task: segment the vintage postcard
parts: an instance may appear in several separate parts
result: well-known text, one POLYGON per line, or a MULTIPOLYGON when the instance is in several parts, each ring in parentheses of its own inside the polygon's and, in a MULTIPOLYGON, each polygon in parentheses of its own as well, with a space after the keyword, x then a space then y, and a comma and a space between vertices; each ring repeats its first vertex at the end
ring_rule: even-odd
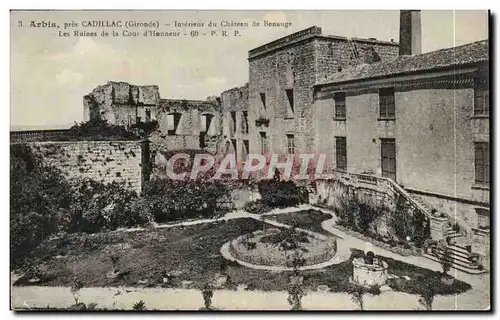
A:
POLYGON ((11 10, 10 15, 11 96, 10 115, 10 239, 11 309, 16 311, 191 310, 209 311, 250 310, 423 310, 490 310, 491 275, 490 226, 490 51, 488 11, 367 10, 347 11, 121 11, 77 10, 36 11, 11 10))

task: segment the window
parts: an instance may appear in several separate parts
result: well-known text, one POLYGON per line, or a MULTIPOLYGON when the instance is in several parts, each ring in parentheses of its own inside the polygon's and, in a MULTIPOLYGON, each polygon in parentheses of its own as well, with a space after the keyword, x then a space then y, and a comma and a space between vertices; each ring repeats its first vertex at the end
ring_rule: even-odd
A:
POLYGON ((237 159, 237 143, 236 139, 231 139, 231 143, 234 151, 234 158, 237 159))
POLYGON ((396 182, 396 156, 395 139, 381 139, 381 156, 382 176, 390 178, 396 182))
POLYGON ((288 154, 294 154, 295 152, 295 150, 294 135, 289 134, 291 135, 286 135, 287 139, 287 150, 288 154))
POLYGON ((288 89, 284 91, 286 91, 287 101, 287 118, 293 118, 294 116, 294 94, 293 89, 288 89))
POLYGON ((336 168, 340 170, 345 171, 347 170, 347 161, 346 142, 346 138, 344 137, 335 137, 335 141, 336 161, 336 168))
POLYGON ((475 173, 475 183, 482 185, 489 185, 490 167, 489 142, 474 142, 475 155, 474 159, 475 173))
POLYGON ((386 89, 380 89, 379 92, 380 119, 395 119, 395 104, 394 89, 392 88, 388 88, 386 89))
POLYGON ((243 158, 242 162, 245 162, 246 160, 246 158, 249 152, 249 140, 243 140, 243 158))
POLYGON ((136 117, 136 123, 140 123, 141 121, 141 117, 136 117))
POLYGON ((151 111, 149 110, 145 110, 145 122, 150 122, 151 120, 151 111))
POLYGON ((172 113, 167 115, 167 134, 170 135, 176 135, 180 121, 182 115, 179 113, 172 113))
POLYGON ((346 106, 345 93, 336 93, 334 98, 335 104, 335 119, 346 119, 346 106))
POLYGON ((482 208, 475 208, 476 213, 478 218, 478 227, 481 229, 489 229, 490 227, 490 212, 488 209, 482 208))
POLYGON ((260 138, 261 150, 261 154, 266 154, 268 151, 268 143, 267 136, 266 132, 260 132, 260 138))
POLYGON ((231 133, 231 135, 234 134, 234 133, 236 129, 236 112, 230 112, 231 116, 231 120, 232 120, 230 129, 231 133))
POLYGON ((199 135, 199 145, 200 149, 202 149, 206 147, 205 139, 206 133, 207 132, 201 131, 199 135))
POLYGON ((265 93, 260 93, 260 97, 263 108, 265 109, 267 108, 266 101, 266 97, 265 93))
POLYGON ((242 133, 247 134, 249 132, 248 123, 248 111, 242 111, 242 133))
POLYGON ((478 116, 488 116, 489 114, 489 88, 484 84, 479 84, 481 85, 477 85, 474 89, 474 98, 473 115, 478 116))

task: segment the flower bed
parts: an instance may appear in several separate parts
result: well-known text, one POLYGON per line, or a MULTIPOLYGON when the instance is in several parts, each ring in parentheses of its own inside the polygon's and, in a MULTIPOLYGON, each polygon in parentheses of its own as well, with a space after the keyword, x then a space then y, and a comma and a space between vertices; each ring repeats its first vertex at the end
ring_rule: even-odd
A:
MULTIPOLYGON (((230 243, 229 249, 234 258, 239 260, 258 265, 291 267, 290 255, 294 250, 284 250, 280 247, 280 243, 274 243, 267 241, 261 241, 264 239, 278 238, 282 231, 277 229, 271 229, 266 232, 257 231, 250 234, 239 236, 230 243)), ((299 243, 299 248, 304 249, 303 257, 305 260, 305 266, 313 265, 327 261, 334 257, 336 250, 336 240, 326 240, 317 238, 308 234, 300 236, 308 240, 299 243)))
POLYGON ((377 240, 362 234, 351 229, 340 225, 335 225, 335 228, 339 229, 355 237, 365 241, 373 244, 377 246, 388 250, 394 253, 404 256, 408 256, 412 255, 417 256, 422 256, 422 250, 418 248, 414 247, 408 249, 398 246, 392 246, 389 244, 382 241, 377 240))

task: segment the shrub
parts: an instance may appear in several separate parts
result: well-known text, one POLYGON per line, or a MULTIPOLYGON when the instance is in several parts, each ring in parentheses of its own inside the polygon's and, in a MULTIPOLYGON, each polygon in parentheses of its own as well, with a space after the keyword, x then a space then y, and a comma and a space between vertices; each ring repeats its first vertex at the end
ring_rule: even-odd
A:
MULTIPOLYGON (((66 140, 137 140, 141 137, 131 131, 127 130, 124 126, 110 124, 105 120, 98 119, 94 119, 86 122, 76 123, 69 130, 68 135, 66 140)), ((64 138, 60 140, 65 140, 64 138)))
POLYGON ((355 231, 360 232, 367 236, 374 238, 374 233, 369 230, 372 227, 374 222, 388 210, 382 202, 376 203, 370 203, 361 199, 355 195, 354 196, 344 195, 339 202, 338 215, 340 223, 351 228, 355 231))
POLYGON ((142 311, 146 310, 146 303, 142 300, 139 301, 135 303, 134 302, 133 309, 135 311, 142 311))
POLYGON ((306 188, 297 186, 293 181, 279 181, 272 179, 274 180, 263 180, 259 181, 258 186, 259 191, 262 197, 262 201, 269 207, 284 207, 295 206, 304 203, 308 203, 308 193, 306 188))
POLYGON ((147 138, 152 132, 158 128, 158 123, 157 119, 149 122, 139 122, 131 126, 131 128, 136 134, 138 136, 142 138, 147 138))
POLYGON ((207 217, 211 218, 219 216, 227 212, 228 208, 220 204, 229 201, 230 197, 230 190, 228 186, 216 180, 206 180, 202 179, 188 180, 175 180, 161 179, 157 178, 147 183, 143 192, 143 196, 148 205, 151 215, 156 222, 164 222, 190 218, 207 217))
POLYGON ((456 280, 449 284, 442 283, 440 280, 441 274, 435 273, 432 274, 422 275, 407 281, 400 279, 391 280, 387 283, 393 290, 398 291, 405 292, 409 294, 420 294, 428 290, 432 290, 426 286, 431 283, 436 294, 445 295, 454 295, 459 294, 465 292, 472 288, 469 284, 462 281, 456 280))
POLYGON ((338 224, 348 227, 352 229, 356 228, 355 218, 359 209, 359 203, 356 197, 352 198, 345 195, 339 199, 339 206, 337 211, 338 217, 338 224))
POLYGON ((43 163, 42 159, 34 154, 29 146, 21 144, 11 145, 10 197, 11 201, 10 212, 11 240, 11 260, 13 268, 20 265, 30 254, 33 249, 52 234, 58 232, 97 232, 103 229, 115 229, 119 227, 129 227, 146 223, 150 220, 151 212, 147 203, 139 198, 135 192, 116 182, 109 184, 103 184, 94 180, 86 179, 68 182, 59 170, 43 163))
POLYGON ((250 213, 257 214, 261 214, 267 212, 269 212, 272 208, 266 205, 263 200, 259 199, 258 200, 250 201, 246 202, 243 208, 246 211, 250 213))
POLYGON ((380 295, 381 293, 380 285, 376 284, 375 284, 371 286, 370 287, 367 292, 370 294, 375 295, 380 295))
POLYGON ((72 187, 73 197, 70 207, 71 214, 67 222, 68 224, 67 228, 69 232, 98 232, 104 229, 115 229, 119 227, 131 227, 140 224, 145 224, 148 220, 148 212, 134 211, 138 207, 133 203, 140 200, 135 192, 128 189, 122 184, 115 182, 108 184, 103 184, 94 180, 88 179, 83 179, 74 183, 72 187))
POLYGON ((61 217, 67 214, 71 201, 70 186, 58 169, 51 166, 44 165, 41 158, 33 153, 30 147, 24 144, 15 144, 10 146, 10 246, 11 252, 10 259, 13 266, 22 262, 27 255, 44 239, 54 233, 62 230, 61 217))
POLYGON ((372 204, 364 202, 359 203, 359 208, 357 220, 357 227, 361 232, 366 233, 372 225, 372 223, 378 219, 387 210, 382 203, 376 204, 372 204))

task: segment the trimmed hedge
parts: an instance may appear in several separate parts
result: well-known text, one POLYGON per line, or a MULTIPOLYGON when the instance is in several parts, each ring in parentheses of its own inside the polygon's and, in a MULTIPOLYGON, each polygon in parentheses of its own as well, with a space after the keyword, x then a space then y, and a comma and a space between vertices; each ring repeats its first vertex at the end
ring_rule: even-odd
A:
POLYGON ((308 202, 308 192, 306 188, 297 186, 293 181, 264 180, 263 180, 258 182, 258 188, 262 198, 262 202, 266 205, 273 208, 277 207, 281 208, 295 206, 308 202))
POLYGON ((164 222, 201 217, 210 218, 220 216, 228 212, 230 208, 226 205, 230 200, 230 188, 225 184, 219 181, 215 180, 195 179, 197 180, 175 180, 156 178, 146 184, 142 195, 145 203, 145 210, 149 211, 151 215, 156 222, 164 222))

